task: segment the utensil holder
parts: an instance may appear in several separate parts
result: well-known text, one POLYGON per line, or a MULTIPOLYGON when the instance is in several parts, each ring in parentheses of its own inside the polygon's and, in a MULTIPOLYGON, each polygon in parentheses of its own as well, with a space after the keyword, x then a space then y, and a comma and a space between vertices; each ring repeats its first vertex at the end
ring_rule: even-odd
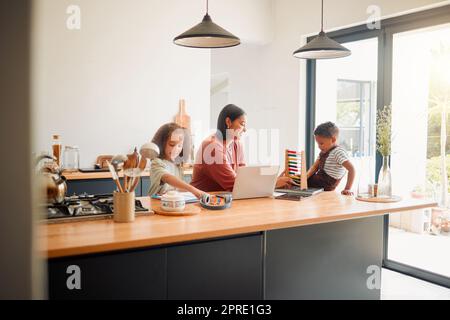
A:
POLYGON ((125 193, 114 192, 113 198, 114 216, 114 221, 121 223, 133 222, 135 219, 135 192, 125 193))

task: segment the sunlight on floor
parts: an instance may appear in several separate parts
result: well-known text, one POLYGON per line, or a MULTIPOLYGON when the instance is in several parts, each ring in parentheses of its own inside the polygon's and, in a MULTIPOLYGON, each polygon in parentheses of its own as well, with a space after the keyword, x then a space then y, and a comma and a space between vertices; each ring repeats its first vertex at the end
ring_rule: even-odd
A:
POLYGON ((437 236, 426 234, 419 234, 405 231, 401 229, 389 227, 389 239, 388 258, 395 261, 446 276, 450 278, 450 236, 437 236))
POLYGON ((450 289, 442 287, 411 277, 385 269, 382 270, 381 300, 450 300, 450 289))

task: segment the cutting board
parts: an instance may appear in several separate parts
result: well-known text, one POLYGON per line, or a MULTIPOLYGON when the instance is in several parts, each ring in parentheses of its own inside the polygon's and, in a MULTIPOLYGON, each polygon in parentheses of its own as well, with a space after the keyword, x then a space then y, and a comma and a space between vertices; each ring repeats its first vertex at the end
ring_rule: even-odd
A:
POLYGON ((201 207, 197 204, 187 204, 184 211, 180 212, 171 212, 165 211, 161 208, 160 203, 160 201, 156 201, 158 202, 152 203, 152 210, 153 210, 155 214, 167 216, 187 216, 196 215, 200 213, 201 211, 201 207))
POLYGON ((368 198, 360 197, 356 197, 356 201, 357 200, 365 202, 385 203, 389 203, 398 202, 402 200, 402 198, 398 196, 393 196, 389 198, 380 198, 376 197, 368 198))
POLYGON ((186 129, 190 130, 191 128, 191 120, 190 116, 186 113, 186 106, 184 98, 179 101, 179 111, 177 115, 175 117, 175 123, 186 129))

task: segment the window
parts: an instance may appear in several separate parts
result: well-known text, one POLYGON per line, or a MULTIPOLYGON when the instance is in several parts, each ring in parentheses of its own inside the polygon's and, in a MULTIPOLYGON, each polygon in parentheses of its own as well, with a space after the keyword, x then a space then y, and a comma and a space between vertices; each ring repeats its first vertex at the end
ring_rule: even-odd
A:
POLYGON ((349 80, 337 79, 337 108, 336 123, 340 129, 340 144, 348 151, 351 156, 355 157, 374 156, 374 141, 375 133, 373 120, 376 107, 375 96, 371 93, 376 92, 376 81, 367 81, 349 80))

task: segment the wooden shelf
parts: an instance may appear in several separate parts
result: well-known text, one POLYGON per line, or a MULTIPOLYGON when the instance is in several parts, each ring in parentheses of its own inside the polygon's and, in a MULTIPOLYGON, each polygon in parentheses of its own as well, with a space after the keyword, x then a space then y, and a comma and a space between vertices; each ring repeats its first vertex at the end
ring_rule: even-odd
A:
MULTIPOLYGON (((71 181, 72 180, 88 180, 103 179, 107 179, 112 178, 110 172, 100 172, 84 173, 77 171, 75 172, 63 172, 63 176, 65 176, 67 180, 71 181)), ((193 173, 193 169, 187 169, 182 172, 186 176, 191 176, 193 173)), ((146 170, 142 176, 145 177, 149 177, 150 175, 150 171, 146 170)), ((123 177, 123 173, 122 171, 118 173, 120 177, 123 177)))

